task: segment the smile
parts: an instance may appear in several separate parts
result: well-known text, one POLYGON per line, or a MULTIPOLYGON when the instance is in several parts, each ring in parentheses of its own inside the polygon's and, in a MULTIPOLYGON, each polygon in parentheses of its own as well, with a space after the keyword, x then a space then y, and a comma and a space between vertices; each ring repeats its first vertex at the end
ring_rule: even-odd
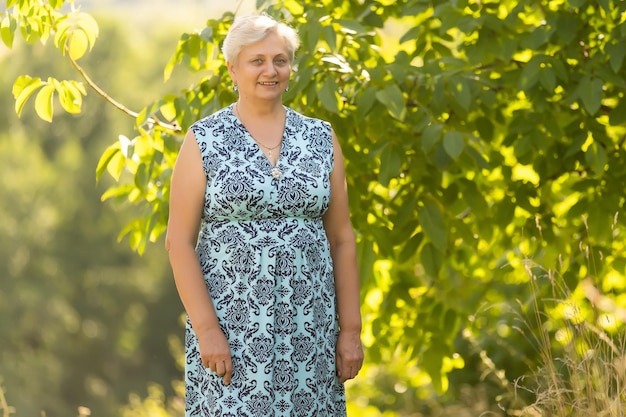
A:
POLYGON ((273 86, 278 84, 278 82, 258 82, 259 85, 268 86, 273 86))

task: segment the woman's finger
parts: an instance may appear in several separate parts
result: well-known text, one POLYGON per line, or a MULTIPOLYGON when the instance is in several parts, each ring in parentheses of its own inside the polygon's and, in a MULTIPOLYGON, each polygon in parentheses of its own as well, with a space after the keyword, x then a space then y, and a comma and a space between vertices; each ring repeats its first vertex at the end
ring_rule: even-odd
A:
POLYGON ((225 361, 217 361, 215 367, 215 373, 220 377, 224 377, 226 370, 225 361))
POLYGON ((225 371, 223 379, 225 385, 229 385, 230 384, 233 372, 232 360, 228 359, 229 360, 224 361, 225 371))

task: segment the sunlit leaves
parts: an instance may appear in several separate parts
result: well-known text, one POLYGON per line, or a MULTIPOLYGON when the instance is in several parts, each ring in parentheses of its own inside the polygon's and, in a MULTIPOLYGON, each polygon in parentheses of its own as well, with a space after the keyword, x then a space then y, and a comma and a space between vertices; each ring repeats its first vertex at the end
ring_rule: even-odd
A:
POLYGON ((6 13, 2 13, 2 22, 0 28, 0 32, 3 42, 11 48, 16 33, 20 33, 27 42, 32 43, 40 41, 44 44, 53 33, 56 47, 63 53, 67 52, 75 60, 79 59, 94 46, 99 31, 97 23, 91 15, 75 10, 63 15, 58 10, 66 1, 60 0, 44 2, 19 2, 19 4, 12 2, 7 2, 6 13))
POLYGON ((15 99, 15 111, 19 117, 22 113, 23 109, 28 99, 34 94, 36 95, 35 104, 35 109, 38 116, 45 121, 52 122, 54 114, 54 98, 57 93, 62 107, 67 113, 76 114, 80 113, 82 105, 82 96, 86 95, 86 91, 82 83, 72 80, 59 81, 53 78, 49 78, 48 81, 44 81, 39 78, 33 78, 29 76, 20 76, 13 85, 13 95, 15 99))
MULTIPOLYGON (((2 15, 2 25, 0 29, 3 42, 10 47, 18 30, 27 41, 32 43, 39 40, 45 43, 51 33, 54 33, 55 46, 64 54, 68 53, 72 59, 77 60, 93 47, 98 35, 98 25, 91 15, 85 13, 73 12, 63 15, 56 11, 65 2, 61 1, 55 1, 49 3, 27 2, 16 7, 10 12, 11 4, 7 4, 7 13, 2 15)), ((57 93, 62 108, 67 112, 73 114, 80 113, 82 105, 82 97, 86 92, 82 84, 74 80, 62 81, 50 78, 45 82, 38 78, 32 78, 28 76, 21 76, 14 84, 13 94, 16 100, 16 114, 21 115, 24 105, 31 95, 37 92, 35 100, 35 109, 38 116, 45 121, 52 122, 54 114, 54 98, 57 93)))
POLYGON ((99 32, 98 24, 90 14, 77 12, 59 19, 56 27, 54 40, 56 45, 63 53, 67 52, 73 60, 78 60, 94 46, 99 32))

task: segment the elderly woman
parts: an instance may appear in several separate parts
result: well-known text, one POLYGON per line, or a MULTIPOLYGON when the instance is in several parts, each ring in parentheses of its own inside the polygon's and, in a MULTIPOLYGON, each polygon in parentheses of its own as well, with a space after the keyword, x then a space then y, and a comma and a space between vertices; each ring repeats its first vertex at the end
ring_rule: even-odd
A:
POLYGON ((224 41, 223 52, 239 100, 194 124, 185 137, 172 175, 170 209, 166 245, 180 298, 188 315, 186 335, 186 416, 293 416, 338 417, 346 414, 343 382, 356 376, 364 361, 360 337, 359 281, 354 234, 350 223, 342 153, 331 126, 325 121, 303 116, 282 104, 282 94, 288 87, 298 37, 293 29, 266 16, 249 16, 236 19, 224 41))

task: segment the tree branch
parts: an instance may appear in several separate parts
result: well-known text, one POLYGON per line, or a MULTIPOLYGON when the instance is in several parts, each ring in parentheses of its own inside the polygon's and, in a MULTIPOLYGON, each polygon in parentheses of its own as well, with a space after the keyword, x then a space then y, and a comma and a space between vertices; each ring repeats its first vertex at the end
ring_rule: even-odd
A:
POLYGON ((12 414, 14 413, 14 409, 8 405, 8 404, 5 397, 4 392, 2 388, 0 388, 0 410, 2 410, 2 416, 4 417, 8 417, 12 414))
MULTIPOLYGON (((88 75, 84 69, 80 66, 76 60, 74 60, 69 52, 69 49, 66 45, 65 51, 72 65, 82 77, 90 88, 94 90, 99 95, 116 108, 126 114, 134 118, 138 117, 140 114, 129 109, 125 106, 114 99, 98 86, 88 75)), ((179 134, 182 130, 181 127, 176 124, 170 124, 161 121, 157 118, 153 116, 146 119, 149 124, 157 125, 165 129, 179 134)))

